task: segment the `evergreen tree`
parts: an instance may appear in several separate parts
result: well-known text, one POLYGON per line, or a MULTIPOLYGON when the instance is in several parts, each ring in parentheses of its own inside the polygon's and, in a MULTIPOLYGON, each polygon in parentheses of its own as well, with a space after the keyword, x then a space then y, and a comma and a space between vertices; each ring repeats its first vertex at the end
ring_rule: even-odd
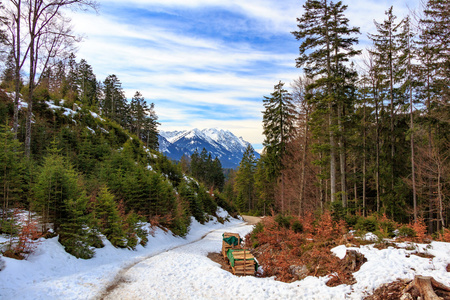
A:
MULTIPOLYGON (((307 76, 315 81, 312 87, 322 91, 316 93, 313 102, 316 108, 312 116, 313 131, 317 133, 322 132, 327 132, 329 141, 329 151, 331 191, 331 202, 336 201, 336 180, 337 176, 336 155, 336 135, 341 135, 343 127, 336 123, 340 118, 339 112, 343 110, 342 88, 347 84, 346 79, 350 74, 345 64, 350 58, 360 53, 352 48, 357 41, 352 35, 359 33, 359 28, 348 26, 349 20, 343 15, 348 6, 343 5, 341 1, 334 3, 327 0, 308 0, 304 5, 305 12, 302 17, 298 19, 298 31, 292 32, 297 39, 302 41, 300 48, 300 56, 296 61, 297 67, 303 67, 307 76), (328 124, 323 123, 324 116, 327 116, 328 124)), ((339 146, 341 165, 345 155, 345 150, 341 142, 339 146)), ((345 175, 345 170, 341 170, 341 176, 345 175)), ((342 190, 343 195, 347 191, 342 190)), ((325 141, 319 142, 324 145, 325 141)))
POLYGON ((150 113, 150 111, 144 98, 140 92, 137 90, 131 101, 130 108, 130 112, 132 120, 131 128, 133 133, 135 133, 141 140, 141 131, 143 131, 143 127, 145 123, 146 116, 150 113))
MULTIPOLYGON (((386 13, 387 19, 382 23, 375 22, 378 34, 369 34, 369 38, 373 41, 374 49, 370 51, 373 53, 379 79, 379 98, 384 109, 384 102, 388 101, 389 113, 389 124, 388 129, 389 142, 388 140, 389 149, 386 149, 389 154, 389 163, 385 166, 391 170, 387 170, 390 184, 384 187, 389 188, 392 194, 395 183, 395 146, 396 134, 394 131, 394 125, 396 122, 396 112, 404 103, 404 95, 400 88, 406 77, 405 46, 408 33, 401 31, 404 20, 397 23, 395 22, 396 18, 393 12, 392 5, 386 13)), ((384 117, 387 112, 382 111, 384 117)), ((381 209, 378 204, 377 210, 381 209)))
POLYGON ((0 184, 2 188, 0 195, 1 203, 1 209, 0 232, 5 232, 12 233, 7 231, 12 228, 8 224, 12 221, 10 211, 15 205, 24 204, 23 198, 24 176, 23 150, 21 151, 22 146, 20 142, 14 138, 14 134, 6 125, 0 125, 0 184))
POLYGON ((441 197, 443 189, 439 187, 443 180, 438 174, 445 168, 445 164, 441 164, 449 154, 448 142, 449 138, 448 120, 450 119, 450 109, 448 104, 450 100, 450 59, 448 54, 450 50, 450 33, 448 24, 450 23, 449 0, 429 0, 424 3, 424 13, 419 23, 418 55, 420 62, 418 77, 419 84, 416 89, 418 98, 424 107, 420 115, 420 122, 423 127, 424 133, 421 138, 416 139, 418 151, 417 164, 418 181, 424 184, 418 190, 419 198, 427 207, 429 232, 433 232, 441 227, 445 223, 442 211, 446 205, 436 199, 441 197), (421 174, 425 164, 429 171, 421 174), (441 165, 439 168, 431 167, 441 165), (423 180, 424 176, 428 180, 423 180))
POLYGON ((14 53, 11 51, 7 57, 5 63, 4 69, 1 76, 1 84, 3 88, 7 88, 8 89, 13 87, 15 83, 15 68, 14 57, 14 53))
POLYGON ((117 204, 114 199, 114 195, 111 194, 107 188, 108 187, 103 186, 100 190, 94 202, 91 206, 93 217, 98 220, 100 232, 106 236, 113 246, 122 248, 126 246, 126 239, 121 217, 120 216, 117 204))
MULTIPOLYGON (((280 82, 274 86, 274 91, 270 97, 265 96, 263 102, 265 109, 263 113, 263 133, 265 137, 263 144, 265 147, 266 154, 269 179, 274 188, 277 182, 280 172, 283 167, 282 159, 286 152, 286 145, 295 132, 294 122, 295 116, 295 110, 293 105, 291 95, 283 87, 284 83, 280 82)), ((281 176, 281 211, 284 212, 283 186, 284 182, 283 176, 281 176)))
POLYGON ((47 156, 44 157, 42 166, 36 181, 34 188, 34 192, 35 198, 33 202, 34 208, 42 215, 44 224, 52 223, 55 232, 59 232, 63 223, 70 223, 71 213, 71 205, 78 201, 83 196, 84 190, 79 185, 79 180, 78 175, 68 160, 60 155, 58 149, 52 148, 47 156), (70 201, 76 201, 73 203, 69 204, 70 201))
POLYGON ((246 210, 250 211, 255 208, 255 182, 256 160, 254 155, 254 151, 253 147, 249 144, 246 149, 237 171, 234 185, 234 189, 237 195, 237 201, 236 205, 238 209, 242 212, 246 210))
POLYGON ((67 64, 68 69, 67 72, 65 81, 63 82, 62 91, 63 96, 67 97, 69 101, 74 102, 78 97, 78 88, 77 84, 78 78, 78 65, 75 59, 76 57, 74 53, 70 53, 67 64))
POLYGON ((450 21, 449 3, 448 0, 427 0, 424 12, 424 17, 420 20, 421 26, 421 39, 425 46, 423 50, 429 57, 427 64, 433 70, 432 85, 435 91, 440 91, 440 98, 436 99, 442 105, 444 105, 450 101, 450 59, 448 54, 450 50, 450 31, 449 27, 450 21))
POLYGON ((225 176, 222 167, 221 163, 218 157, 216 157, 212 162, 211 174, 210 175, 212 181, 212 185, 213 189, 216 189, 222 192, 224 184, 225 180, 225 176))
POLYGON ((159 133, 157 128, 160 124, 161 123, 157 122, 158 118, 154 109, 154 103, 151 103, 147 114, 144 119, 143 128, 143 140, 146 145, 147 148, 155 150, 158 150, 159 146, 159 142, 158 137, 159 133))
POLYGON ((128 116, 128 107, 122 85, 120 81, 115 74, 108 76, 103 83, 104 91, 104 97, 101 102, 102 114, 107 117, 121 125, 125 127, 128 116))
POLYGON ((98 99, 96 98, 97 94, 96 90, 97 86, 97 82, 96 77, 91 66, 82 58, 80 62, 77 66, 77 80, 78 92, 81 102, 85 105, 89 107, 93 107, 97 106, 98 99))

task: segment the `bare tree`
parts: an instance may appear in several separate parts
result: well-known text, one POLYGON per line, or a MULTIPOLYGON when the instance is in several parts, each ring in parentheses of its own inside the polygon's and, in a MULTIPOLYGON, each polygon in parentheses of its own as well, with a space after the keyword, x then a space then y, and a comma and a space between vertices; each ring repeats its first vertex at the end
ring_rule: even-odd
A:
MULTIPOLYGON (((437 217, 437 229, 445 227, 445 222, 444 213, 448 208, 445 199, 449 192, 448 188, 449 184, 447 175, 449 171, 449 161, 450 157, 448 153, 439 148, 448 148, 450 144, 443 145, 439 145, 434 138, 430 142, 431 146, 431 150, 427 143, 422 143, 417 146, 416 169, 417 175, 415 179, 417 187, 422 187, 417 189, 417 194, 421 196, 425 199, 431 194, 432 195, 429 200, 432 201, 436 209, 433 214, 436 213, 437 217)), ((409 180, 409 183, 412 187, 412 180, 409 180)))
POLYGON ((43 0, 24 0, 23 17, 27 26, 27 35, 29 64, 28 99, 28 106, 26 123, 25 152, 26 156, 30 157, 31 141, 31 133, 32 113, 33 97, 34 91, 38 83, 36 83, 36 76, 45 72, 52 60, 56 57, 66 52, 73 47, 73 43, 78 40, 72 33, 70 25, 70 20, 64 16, 62 9, 65 7, 85 9, 89 7, 96 9, 97 5, 96 2, 88 0, 53 0, 49 1, 43 0))
POLYGON ((26 50, 22 52, 22 47, 25 43, 25 38, 23 35, 22 27, 23 25, 22 20, 24 16, 22 14, 22 0, 10 0, 2 13, 2 22, 6 28, 5 44, 11 49, 13 56, 15 66, 14 75, 15 94, 14 101, 13 126, 14 139, 17 139, 18 123, 19 94, 20 92, 20 72, 27 58, 29 47, 25 46, 26 50))
POLYGON ((307 94, 312 92, 307 87, 312 84, 312 79, 305 76, 304 77, 300 77, 294 81, 292 85, 293 91, 293 99, 298 111, 298 122, 297 126, 299 127, 298 133, 298 137, 301 141, 299 145, 301 149, 301 163, 298 202, 299 210, 298 212, 300 216, 303 212, 304 201, 305 195, 305 177, 307 165, 307 156, 309 149, 310 127, 309 129, 310 116, 312 109, 311 105, 307 102, 307 94))

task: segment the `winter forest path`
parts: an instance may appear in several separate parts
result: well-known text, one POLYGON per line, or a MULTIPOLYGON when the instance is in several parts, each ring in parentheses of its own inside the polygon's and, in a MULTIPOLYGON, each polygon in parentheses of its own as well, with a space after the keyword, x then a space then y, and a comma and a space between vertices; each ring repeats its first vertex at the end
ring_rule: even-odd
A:
MULTIPOLYGON (((189 243, 173 247, 173 248, 156 253, 143 258, 128 265, 121 269, 109 285, 104 288, 100 296, 95 299, 99 299, 165 299, 165 297, 158 296, 154 298, 152 297, 147 297, 148 293, 142 293, 136 294, 130 286, 135 286, 137 281, 134 277, 136 272, 141 273, 147 273, 148 270, 142 270, 143 267, 147 266, 152 269, 152 261, 163 262, 162 269, 165 269, 164 262, 165 261, 169 264, 171 264, 173 260, 166 258, 173 256, 171 253, 176 252, 191 245, 201 243, 202 240, 216 240, 218 249, 220 249, 222 237, 222 233, 227 231, 242 232, 241 235, 245 234, 251 230, 253 224, 255 224, 261 220, 257 217, 243 216, 245 223, 235 225, 225 228, 213 230, 207 233, 200 238, 189 243), (129 294, 131 290, 133 293, 129 294)), ((159 270, 151 270, 153 276, 158 277, 159 270)), ((144 281, 141 286, 141 289, 147 285, 144 281)), ((170 300, 174 298, 166 298, 170 300)), ((164 289, 161 290, 164 294, 164 289)))
POLYGON ((243 215, 242 218, 243 216, 244 221, 246 221, 248 225, 255 225, 261 221, 262 221, 262 217, 258 217, 252 216, 243 215))

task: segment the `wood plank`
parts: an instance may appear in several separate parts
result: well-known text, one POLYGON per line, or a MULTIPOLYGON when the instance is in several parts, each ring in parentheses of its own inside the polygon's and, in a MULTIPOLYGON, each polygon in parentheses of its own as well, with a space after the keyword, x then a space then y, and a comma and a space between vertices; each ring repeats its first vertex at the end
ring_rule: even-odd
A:
POLYGON ((235 263, 235 267, 240 267, 249 266, 253 266, 256 264, 252 263, 238 264, 235 263))

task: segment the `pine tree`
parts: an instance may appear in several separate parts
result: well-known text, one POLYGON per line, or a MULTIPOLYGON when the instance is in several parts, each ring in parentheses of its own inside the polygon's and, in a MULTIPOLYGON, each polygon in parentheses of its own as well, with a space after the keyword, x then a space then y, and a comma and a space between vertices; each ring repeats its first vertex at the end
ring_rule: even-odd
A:
POLYGON ((225 176, 222 167, 222 165, 218 157, 217 157, 213 160, 212 164, 211 175, 210 174, 212 181, 212 187, 213 189, 217 189, 222 192, 225 181, 225 176))
POLYGON ((113 74, 108 76, 103 83, 104 89, 104 99, 102 99, 101 104, 102 114, 107 117, 121 125, 126 127, 126 121, 129 114, 125 96, 121 83, 117 76, 113 74))
MULTIPOLYGON (((360 51, 354 50, 353 46, 358 40, 351 35, 359 33, 359 28, 348 26, 349 20, 343 15, 348 6, 342 5, 341 1, 335 3, 324 0, 308 0, 304 5, 305 12, 302 17, 297 19, 299 31, 292 32, 297 40, 301 40, 300 51, 300 56, 296 61, 297 67, 303 67, 307 76, 316 81, 311 87, 321 90, 313 100, 316 110, 312 116, 313 131, 317 133, 323 132, 327 125, 327 130, 329 138, 331 197, 333 203, 336 198, 336 179, 337 175, 336 160, 336 135, 342 135, 343 127, 336 124, 343 107, 342 88, 347 84, 346 79, 350 73, 344 64, 352 57, 360 53, 360 51), (324 115, 328 115, 328 125, 322 122, 324 115)), ((343 159, 345 149, 340 143, 341 162, 343 159)), ((341 176, 345 175, 345 170, 341 170, 341 176)), ((347 192, 342 190, 343 195, 347 192)))
POLYGON ((154 109, 154 103, 151 103, 147 114, 144 120, 143 129, 143 134, 144 138, 143 140, 145 143, 147 148, 155 150, 158 150, 159 146, 159 141, 158 137, 159 133, 158 131, 158 127, 161 123, 157 122, 158 118, 154 109))
MULTIPOLYGON (((377 34, 369 34, 369 38, 373 41, 374 49, 370 51, 373 53, 379 79, 379 94, 382 107, 384 107, 384 101, 389 102, 389 132, 388 136, 389 154, 389 163, 385 165, 388 170, 390 184, 384 187, 390 189, 389 193, 393 193, 395 182, 395 176, 397 171, 395 167, 396 152, 395 148, 396 132, 395 134, 396 111, 403 106, 405 97, 400 88, 406 77, 406 68, 405 55, 406 51, 405 47, 409 32, 402 31, 402 26, 405 20, 395 23, 396 17, 393 13, 392 5, 386 13, 387 18, 381 23, 375 22, 377 30, 377 34)), ((377 210, 381 209, 378 205, 377 210)))
POLYGON ((14 57, 14 53, 11 51, 8 55, 6 59, 4 69, 1 76, 1 84, 3 88, 5 88, 9 89, 15 86, 15 68, 14 57))
POLYGON ((434 71, 432 80, 432 84, 436 91, 440 91, 441 99, 436 99, 440 104, 444 105, 450 101, 450 59, 448 54, 450 50, 450 31, 449 27, 450 21, 450 14, 449 9, 450 5, 447 0, 427 0, 424 12, 424 17, 420 20, 422 32, 421 33, 421 40, 427 45, 424 50, 431 58, 428 62, 434 71))
POLYGON ((97 105, 98 99, 96 99, 97 91, 96 93, 97 83, 96 77, 93 71, 92 66, 88 64, 86 60, 82 59, 77 66, 77 80, 78 92, 81 102, 89 107, 96 107, 97 105))
POLYGON ((78 175, 69 161, 58 153, 59 151, 55 148, 51 148, 49 154, 44 157, 43 164, 39 173, 34 189, 35 198, 33 203, 34 208, 42 215, 44 224, 52 223, 55 232, 59 231, 63 223, 67 223, 71 217, 69 208, 68 201, 78 201, 85 191, 79 186, 78 175))
POLYGON ((63 90, 63 95, 67 97, 69 101, 74 102, 77 100, 78 96, 78 89, 77 85, 78 77, 78 64, 75 59, 76 57, 74 53, 70 53, 67 64, 68 69, 67 72, 65 80, 63 83, 62 92, 63 90))
POLYGON ((263 144, 265 147, 266 154, 269 179, 275 188, 280 175, 281 193, 280 197, 281 207, 281 211, 284 212, 284 190, 283 192, 284 179, 281 170, 283 168, 282 159, 286 152, 286 145, 294 134, 295 129, 294 125, 295 113, 291 95, 283 88, 284 84, 280 81, 277 85, 274 86, 274 91, 270 97, 265 96, 263 100, 263 104, 265 108, 263 112, 263 133, 265 137, 263 144))
POLYGON ((256 160, 254 155, 254 151, 253 147, 249 144, 246 149, 244 153, 236 174, 234 186, 235 193, 236 193, 239 200, 236 205, 241 212, 248 210, 248 212, 255 208, 255 182, 256 160))
POLYGON ((450 59, 448 54, 450 50, 450 33, 448 24, 450 23, 449 0, 429 0, 425 2, 424 14, 419 23, 418 57, 420 61, 419 78, 420 85, 416 89, 418 98, 426 108, 422 113, 420 118, 423 124, 425 132, 422 143, 419 139, 417 145, 419 154, 417 158, 418 168, 418 182, 424 177, 428 179, 423 181, 424 185, 418 192, 428 207, 428 232, 433 232, 441 226, 442 215, 438 213, 444 207, 440 207, 435 199, 439 192, 439 182, 442 181, 432 167, 428 168, 432 174, 420 174, 421 165, 425 161, 434 161, 431 165, 439 161, 445 161, 449 154, 448 149, 448 122, 450 115, 449 103, 450 99, 450 59))
POLYGON ((0 125, 0 181, 1 191, 0 195, 1 203, 1 209, 0 232, 4 232, 13 233, 8 231, 12 229, 10 225, 12 220, 11 210, 15 205, 24 204, 22 197, 24 182, 24 169, 22 145, 18 140, 14 139, 14 134, 6 125, 0 125))
POLYGON ((99 228, 100 232, 106 236, 113 246, 122 248, 126 247, 126 239, 125 234, 122 223, 123 221, 120 216, 117 204, 114 199, 114 195, 111 194, 107 188, 108 187, 103 186, 100 190, 96 198, 95 203, 92 204, 92 212, 94 216, 99 222, 99 228))
POLYGON ((132 132, 134 132, 141 140, 141 131, 143 131, 146 117, 150 112, 150 111, 144 98, 140 92, 138 91, 137 90, 131 101, 130 108, 130 112, 132 119, 132 132))

